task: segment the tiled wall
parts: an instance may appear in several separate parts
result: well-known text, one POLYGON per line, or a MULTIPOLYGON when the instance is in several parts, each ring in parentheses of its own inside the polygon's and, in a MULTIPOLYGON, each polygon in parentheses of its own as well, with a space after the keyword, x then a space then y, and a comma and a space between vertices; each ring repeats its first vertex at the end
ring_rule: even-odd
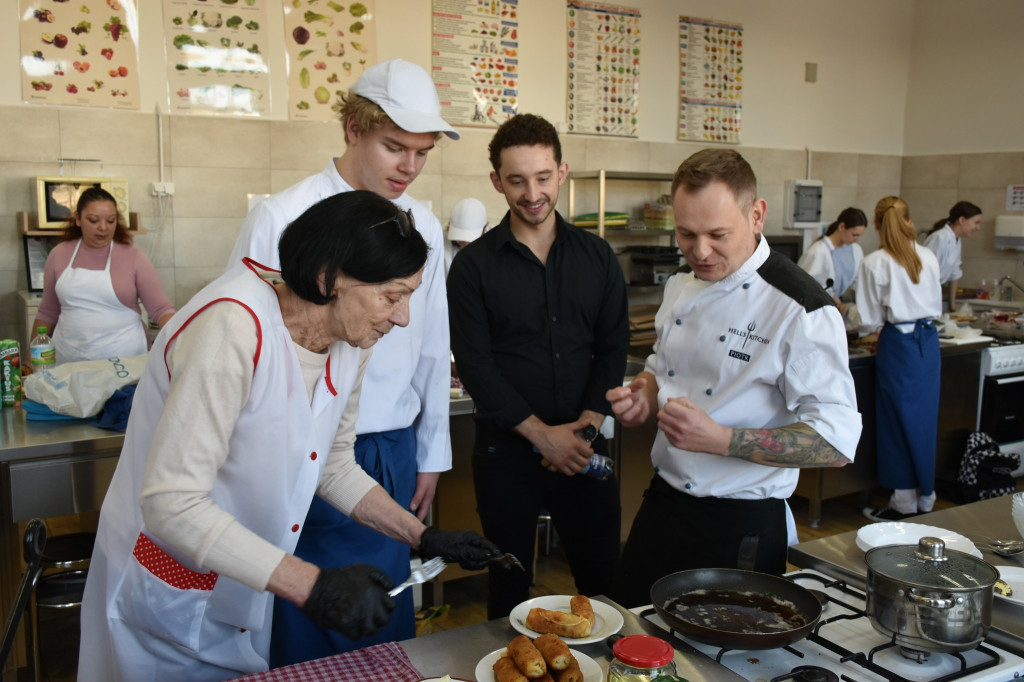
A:
MULTIPOLYGON (((33 208, 31 176, 57 174, 58 158, 103 159, 102 173, 130 178, 131 210, 139 213, 146 233, 135 240, 157 267, 167 292, 179 307, 223 270, 247 207, 247 193, 274 193, 319 170, 345 149, 339 124, 249 120, 234 118, 163 116, 161 127, 155 114, 64 108, 0 106, 0 129, 9 132, 0 148, 0 339, 21 335, 15 315, 15 292, 25 287, 26 277, 20 239, 15 226, 15 212, 33 208), (160 201, 150 195, 151 183, 160 179, 159 126, 163 129, 164 180, 175 185, 174 199, 160 201)), ((1024 154, 900 158, 895 156, 816 152, 810 157, 810 175, 825 182, 825 217, 835 216, 846 205, 856 205, 869 212, 879 197, 905 189, 916 219, 934 221, 961 195, 986 208, 985 230, 968 242, 965 282, 992 271, 996 260, 1000 271, 1013 265, 1015 256, 991 250, 992 216, 997 215, 1007 183, 1022 181, 1024 154)), ((486 203, 491 221, 498 221, 507 209, 503 198, 491 187, 486 149, 493 130, 466 128, 457 143, 442 137, 410 193, 419 200, 429 201, 444 225, 452 206, 466 196, 476 196, 486 203)), ((690 143, 659 143, 564 135, 563 155, 573 171, 597 169, 672 173, 681 160, 701 146, 690 143)), ((769 202, 767 234, 780 234, 783 181, 808 175, 808 156, 804 150, 741 148, 759 177, 761 193, 769 202)), ((668 183, 610 183, 607 209, 632 210, 668 191, 668 183)), ((596 183, 578 183, 577 212, 597 210, 596 183)), ((65 166, 65 174, 98 175, 98 164, 65 166)), ((867 252, 877 247, 877 239, 871 231, 863 240, 867 252)), ((563 188, 558 207, 566 214, 568 191, 563 188)))

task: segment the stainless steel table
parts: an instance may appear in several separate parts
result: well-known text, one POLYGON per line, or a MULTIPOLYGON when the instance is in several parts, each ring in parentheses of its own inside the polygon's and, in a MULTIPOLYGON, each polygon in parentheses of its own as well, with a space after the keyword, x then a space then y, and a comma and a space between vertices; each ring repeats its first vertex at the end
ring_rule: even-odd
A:
MULTIPOLYGON (((799 567, 814 569, 831 576, 846 580, 852 585, 865 589, 867 570, 863 552, 856 544, 856 530, 825 538, 798 544, 789 549, 789 561, 799 567)), ((1011 496, 976 502, 913 517, 908 522, 934 526, 967 535, 980 533, 997 538, 1015 538, 1019 535, 1010 514, 1011 496)), ((993 599, 992 624, 987 641, 1020 655, 1024 655, 1024 608, 999 599, 993 599)), ((1024 566, 1024 554, 1008 557, 1002 557, 986 551, 983 558, 994 566, 1024 566)))
MULTIPOLYGON (((425 676, 441 676, 446 674, 467 679, 475 679, 475 669, 480 659, 493 651, 505 647, 509 641, 520 633, 511 626, 507 617, 399 642, 415 667, 425 676)), ((679 640, 671 640, 676 652, 674 657, 678 675, 692 682, 710 681, 721 682, 739 681, 744 679, 679 640)), ((623 615, 624 623, 619 635, 648 634, 667 640, 665 632, 637 616, 609 599, 600 596, 594 598, 615 607, 623 615)), ((611 660, 611 650, 604 642, 579 646, 570 646, 593 658, 606 673, 611 660)))

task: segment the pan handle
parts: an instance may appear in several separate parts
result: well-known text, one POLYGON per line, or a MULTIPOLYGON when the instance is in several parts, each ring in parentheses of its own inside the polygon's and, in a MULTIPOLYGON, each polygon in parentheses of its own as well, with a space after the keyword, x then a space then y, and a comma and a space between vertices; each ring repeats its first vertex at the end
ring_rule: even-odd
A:
POLYGON ((604 640, 604 643, 611 652, 613 647, 616 642, 625 636, 621 634, 613 634, 604 640))
POLYGON ((759 539, 757 535, 746 535, 740 543, 737 560, 737 568, 752 571, 755 569, 759 539))
POLYGON ((907 600, 917 606, 941 609, 952 609, 956 604, 956 599, 952 597, 940 598, 932 597, 925 595, 918 594, 912 591, 907 591, 907 600))

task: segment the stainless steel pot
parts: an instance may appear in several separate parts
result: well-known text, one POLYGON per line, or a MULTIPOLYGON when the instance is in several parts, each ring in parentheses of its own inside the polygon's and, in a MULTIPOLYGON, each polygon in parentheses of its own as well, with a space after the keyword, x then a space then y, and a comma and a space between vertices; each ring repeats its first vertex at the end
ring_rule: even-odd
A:
POLYGON ((917 545, 891 545, 871 549, 865 555, 868 571, 866 612, 874 628, 894 640, 897 645, 920 651, 937 652, 954 652, 972 649, 982 642, 990 626, 994 584, 999 572, 990 564, 963 552, 946 549, 942 539, 923 536, 917 545))

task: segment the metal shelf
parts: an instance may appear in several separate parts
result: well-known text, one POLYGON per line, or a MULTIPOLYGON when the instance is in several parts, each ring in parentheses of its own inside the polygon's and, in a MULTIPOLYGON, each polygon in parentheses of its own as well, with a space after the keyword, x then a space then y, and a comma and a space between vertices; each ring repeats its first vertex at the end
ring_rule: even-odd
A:
MULTIPOLYGON (((672 182, 673 174, 669 173, 615 171, 603 170, 576 172, 569 174, 569 187, 568 212, 570 216, 575 216, 575 182, 582 180, 597 180, 599 184, 598 217, 597 232, 602 238, 606 237, 604 218, 606 203, 606 181, 612 180, 672 182)), ((672 235, 672 231, 662 230, 628 230, 620 230, 624 234, 630 234, 641 233, 646 235, 650 233, 658 233, 672 235)))

